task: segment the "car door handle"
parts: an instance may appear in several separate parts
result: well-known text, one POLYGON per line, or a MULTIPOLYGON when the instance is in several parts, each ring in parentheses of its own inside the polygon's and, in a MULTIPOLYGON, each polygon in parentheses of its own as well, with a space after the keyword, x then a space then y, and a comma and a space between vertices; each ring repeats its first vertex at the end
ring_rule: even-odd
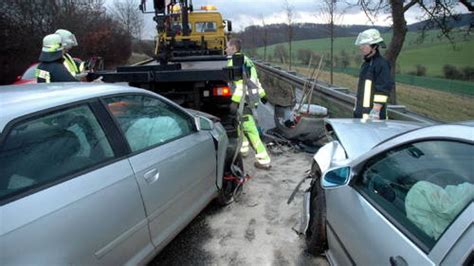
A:
POLYGON ((144 178, 147 182, 147 183, 151 184, 155 182, 159 179, 159 175, 160 175, 157 169, 153 169, 148 171, 144 174, 144 178))
POLYGON ((404 258, 400 256, 397 256, 393 257, 393 256, 389 258, 390 264, 392 266, 408 266, 408 264, 404 258))

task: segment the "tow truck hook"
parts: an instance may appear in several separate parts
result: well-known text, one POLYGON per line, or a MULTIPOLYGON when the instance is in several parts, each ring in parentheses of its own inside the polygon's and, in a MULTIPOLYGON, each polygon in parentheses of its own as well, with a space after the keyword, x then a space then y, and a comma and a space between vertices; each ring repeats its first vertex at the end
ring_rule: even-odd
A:
POLYGON ((234 182, 239 185, 241 185, 248 181, 251 177, 250 175, 244 173, 242 169, 238 165, 234 164, 232 164, 230 168, 231 168, 231 171, 232 175, 226 176, 224 176, 224 179, 227 180, 234 182))

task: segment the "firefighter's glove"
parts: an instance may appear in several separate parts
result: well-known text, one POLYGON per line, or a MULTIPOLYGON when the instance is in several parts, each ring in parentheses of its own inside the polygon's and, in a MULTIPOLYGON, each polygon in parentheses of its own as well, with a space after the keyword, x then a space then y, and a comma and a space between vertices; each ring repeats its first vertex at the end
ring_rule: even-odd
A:
POLYGON ((264 96, 260 99, 263 104, 266 104, 268 102, 268 98, 265 96, 264 96))
POLYGON ((230 105, 230 115, 235 116, 237 115, 239 105, 237 104, 239 103, 233 102, 230 105))
POLYGON ((380 112, 382 108, 382 104, 374 103, 374 105, 369 114, 369 118, 371 119, 378 120, 380 119, 380 112))

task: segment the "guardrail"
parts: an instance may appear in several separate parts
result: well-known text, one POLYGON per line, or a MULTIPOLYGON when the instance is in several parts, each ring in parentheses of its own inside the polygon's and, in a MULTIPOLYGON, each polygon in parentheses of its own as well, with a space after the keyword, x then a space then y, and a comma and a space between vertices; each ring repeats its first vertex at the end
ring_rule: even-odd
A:
MULTIPOLYGON (((297 92, 297 97, 301 97, 302 92, 301 90, 305 83, 309 83, 311 87, 315 81, 311 80, 307 77, 299 75, 296 72, 283 70, 280 68, 261 61, 255 60, 254 62, 261 72, 262 71, 276 79, 289 83, 299 89, 297 92)), ((315 87, 315 92, 321 94, 329 101, 349 110, 352 110, 356 100, 355 95, 349 93, 348 89, 331 86, 322 82, 316 82, 315 87)), ((424 116, 410 111, 403 105, 388 105, 388 116, 400 120, 412 121, 431 124, 440 122, 424 116)))

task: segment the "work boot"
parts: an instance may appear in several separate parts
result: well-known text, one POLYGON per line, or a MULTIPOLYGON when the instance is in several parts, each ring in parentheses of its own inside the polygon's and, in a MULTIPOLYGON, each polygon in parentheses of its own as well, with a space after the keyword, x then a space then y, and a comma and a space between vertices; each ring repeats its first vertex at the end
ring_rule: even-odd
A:
POLYGON ((271 168, 271 164, 262 164, 257 161, 254 164, 255 167, 259 169, 268 170, 271 168))

